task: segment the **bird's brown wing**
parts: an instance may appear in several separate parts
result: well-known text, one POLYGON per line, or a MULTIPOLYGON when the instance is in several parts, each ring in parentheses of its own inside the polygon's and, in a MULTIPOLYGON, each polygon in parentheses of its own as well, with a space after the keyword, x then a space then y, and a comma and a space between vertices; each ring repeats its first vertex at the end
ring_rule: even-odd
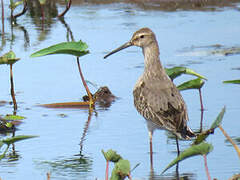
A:
POLYGON ((176 133, 183 131, 181 130, 186 127, 186 123, 188 119, 187 113, 186 106, 181 95, 176 87, 171 80, 167 79, 163 80, 154 79, 153 81, 146 81, 142 80, 134 90, 134 102, 137 109, 144 117, 146 119, 152 122, 161 128, 163 128, 176 133))

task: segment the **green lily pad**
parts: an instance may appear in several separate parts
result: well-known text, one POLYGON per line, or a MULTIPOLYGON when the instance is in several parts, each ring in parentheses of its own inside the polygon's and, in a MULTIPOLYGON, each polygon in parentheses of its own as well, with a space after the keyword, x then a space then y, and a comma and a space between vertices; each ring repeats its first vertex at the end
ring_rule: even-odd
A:
POLYGON ((13 51, 9 51, 9 52, 4 54, 4 55, 0 57, 0 64, 9 64, 7 65, 12 64, 13 64, 19 60, 21 58, 16 58, 16 56, 14 52, 13 51))
POLYGON ((203 76, 197 73, 193 70, 185 67, 174 67, 172 68, 165 68, 165 70, 168 75, 172 80, 179 76, 183 74, 187 74, 195 76, 200 78, 203 79, 207 80, 208 79, 203 76))
POLYGON ((240 84, 240 79, 236 79, 238 80, 231 80, 223 81, 223 83, 227 83, 226 84, 228 83, 233 84, 240 84))
POLYGON ((123 158, 118 154, 117 153, 117 152, 112 150, 111 148, 110 150, 109 150, 106 152, 105 153, 102 149, 102 152, 106 160, 109 161, 114 162, 114 163, 119 161, 119 160, 123 158))
POLYGON ((205 155, 212 151, 213 150, 213 146, 212 145, 205 142, 203 142, 197 145, 193 145, 179 154, 179 156, 172 161, 163 171, 162 174, 168 170, 170 168, 179 162, 187 158, 188 158, 198 155, 205 155))
POLYGON ((54 45, 51 46, 40 50, 30 55, 32 56, 29 57, 37 57, 54 54, 64 54, 73 55, 79 57, 87 54, 90 52, 86 49, 88 48, 87 44, 83 42, 81 40, 77 42, 65 42, 54 45))
POLYGON ((182 85, 177 86, 177 88, 181 91, 191 89, 201 89, 205 82, 200 78, 198 78, 196 79, 190 80, 181 84, 182 85))
POLYGON ((9 145, 19 141, 31 138, 39 137, 37 136, 23 135, 19 135, 17 136, 13 136, 15 137, 8 138, 1 140, 3 143, 9 145))
POLYGON ((2 118, 5 120, 14 120, 12 121, 18 120, 22 120, 27 118, 22 116, 16 115, 7 114, 7 115, 2 118))

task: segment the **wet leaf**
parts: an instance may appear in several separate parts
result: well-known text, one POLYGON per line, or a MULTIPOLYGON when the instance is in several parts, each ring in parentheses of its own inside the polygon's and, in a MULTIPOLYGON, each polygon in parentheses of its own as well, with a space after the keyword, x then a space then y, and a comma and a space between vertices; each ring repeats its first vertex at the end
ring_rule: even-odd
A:
POLYGON ((9 51, 9 52, 4 54, 4 55, 0 57, 0 64, 13 64, 19 60, 21 58, 16 58, 16 56, 14 52, 13 51, 9 51))
POLYGON ((117 152, 112 150, 111 148, 110 150, 109 150, 106 152, 105 153, 103 149, 102 152, 106 160, 109 161, 114 162, 114 163, 119 161, 119 160, 123 158, 118 154, 117 153, 117 152))
POLYGON ((212 151, 213 150, 213 146, 212 145, 205 142, 203 142, 197 145, 193 145, 179 154, 179 156, 172 161, 163 171, 162 174, 168 170, 170 168, 179 162, 187 158, 188 158, 198 155, 205 155, 212 151))
POLYGON ((197 78, 197 79, 190 80, 181 84, 182 85, 177 86, 177 88, 181 91, 191 89, 200 89, 204 84, 204 82, 201 78, 197 78))
POLYGON ((172 80, 179 76, 183 74, 187 74, 195 76, 200 78, 203 79, 208 80, 205 77, 197 73, 193 70, 185 67, 175 67, 171 68, 165 68, 165 70, 168 75, 172 80))
POLYGON ((235 84, 240 84, 240 79, 236 79, 238 80, 231 80, 223 81, 223 83, 227 83, 226 84, 228 83, 235 84))
POLYGON ((15 120, 13 121, 18 120, 22 120, 27 118, 22 116, 16 115, 7 114, 5 117, 2 118, 5 120, 15 120))
POLYGON ((212 124, 210 128, 209 130, 208 128, 208 130, 201 133, 202 134, 197 135, 197 137, 193 143, 193 144, 197 145, 195 144, 200 144, 202 142, 211 134, 213 134, 215 129, 221 124, 225 111, 226 108, 224 107, 218 115, 216 119, 212 124))
POLYGON ((32 56, 29 57, 37 57, 54 54, 64 54, 73 55, 79 57, 87 54, 90 52, 86 49, 88 48, 87 44, 83 42, 81 40, 77 42, 65 42, 54 45, 40 50, 30 55, 32 56))
POLYGON ((16 142, 27 139, 32 138, 39 137, 37 136, 23 135, 17 135, 19 136, 10 137, 12 138, 7 138, 1 141, 4 142, 2 143, 9 145, 16 142))

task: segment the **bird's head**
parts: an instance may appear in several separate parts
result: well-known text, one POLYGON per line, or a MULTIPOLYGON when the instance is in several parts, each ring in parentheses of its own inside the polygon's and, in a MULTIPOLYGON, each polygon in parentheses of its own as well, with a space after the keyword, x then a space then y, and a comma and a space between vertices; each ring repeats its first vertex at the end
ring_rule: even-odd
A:
POLYGON ((132 46, 136 46, 144 48, 145 47, 156 41, 156 39, 154 33, 148 28, 141 28, 141 29, 135 32, 132 37, 131 40, 124 44, 118 48, 112 51, 104 57, 104 59, 113 54, 119 51, 129 47, 132 46))

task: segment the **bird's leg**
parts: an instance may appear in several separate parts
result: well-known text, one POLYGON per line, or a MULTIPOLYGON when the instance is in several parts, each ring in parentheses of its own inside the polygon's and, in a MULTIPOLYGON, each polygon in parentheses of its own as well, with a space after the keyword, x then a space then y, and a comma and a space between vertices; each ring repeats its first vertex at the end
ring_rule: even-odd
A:
POLYGON ((180 153, 180 152, 178 140, 178 137, 176 136, 175 135, 176 139, 177 151, 178 157, 180 153))
POLYGON ((149 131, 149 135, 150 145, 150 159, 151 171, 153 168, 153 157, 152 144, 152 131, 149 131))

